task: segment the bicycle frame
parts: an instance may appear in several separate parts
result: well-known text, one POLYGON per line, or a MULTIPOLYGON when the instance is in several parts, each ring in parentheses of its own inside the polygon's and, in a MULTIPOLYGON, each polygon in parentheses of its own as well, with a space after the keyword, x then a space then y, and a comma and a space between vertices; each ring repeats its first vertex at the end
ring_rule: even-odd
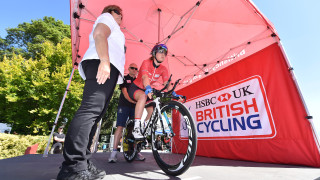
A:
MULTIPOLYGON (((153 112, 151 117, 148 123, 147 122, 147 126, 142 129, 141 130, 142 135, 145 137, 147 136, 146 133, 147 131, 154 122, 155 122, 156 118, 159 118, 161 127, 163 132, 162 133, 166 135, 167 135, 164 129, 163 120, 161 115, 160 102, 160 98, 158 95, 153 101, 155 104, 153 112)), ((170 129, 170 134, 169 132, 170 137, 173 137, 174 135, 172 127, 166 112, 164 112, 164 116, 168 125, 169 129, 170 129)), ((160 90, 153 90, 157 92, 158 93, 163 93, 163 92, 169 85, 170 84, 172 75, 170 75, 169 79, 166 84, 164 88, 160 90)), ((174 90, 181 79, 178 79, 171 90, 167 92, 167 94, 171 94, 174 90)), ((160 97, 166 97, 166 95, 165 94, 161 94, 162 96, 160 97)), ((187 97, 183 96, 184 99, 187 97)))
POLYGON ((134 160, 135 156, 146 144, 147 136, 150 136, 150 132, 152 133, 151 138, 152 152, 155 159, 160 168, 167 174, 175 176, 182 174, 190 167, 195 157, 197 146, 197 139, 196 130, 192 116, 190 112, 181 102, 173 101, 172 99, 180 101, 182 97, 186 101, 186 96, 173 96, 172 93, 174 90, 180 79, 176 81, 172 89, 166 92, 163 91, 168 87, 171 80, 171 75, 164 88, 160 90, 153 89, 154 100, 152 102, 153 112, 145 127, 139 127, 144 139, 135 139, 132 133, 135 123, 133 119, 127 121, 125 134, 125 138, 123 142, 126 142, 126 150, 123 151, 125 159, 130 163, 134 160), (180 113, 179 116, 183 116, 187 124, 188 139, 176 138, 172 139, 172 137, 176 136, 175 131, 178 135, 181 130, 179 125, 174 125, 172 121, 176 122, 176 113, 180 113), (158 149, 156 146, 156 140, 158 137, 156 135, 158 127, 162 129, 162 136, 170 136, 170 149, 164 152, 165 149, 158 149), (162 98, 170 98, 171 100, 165 103, 161 102, 162 98))
MULTIPOLYGON (((161 127, 162 129, 162 133, 165 134, 166 134, 165 130, 164 129, 163 120, 161 115, 160 102, 160 97, 156 97, 153 101, 155 104, 154 109, 152 113, 152 115, 145 128, 141 130, 143 136, 146 137, 147 135, 147 133, 146 133, 149 128, 152 128, 153 123, 156 122, 156 119, 159 118, 161 127)), ((168 117, 166 113, 164 113, 164 116, 168 125, 170 129, 170 134, 172 138, 173 132, 172 128, 168 117)))

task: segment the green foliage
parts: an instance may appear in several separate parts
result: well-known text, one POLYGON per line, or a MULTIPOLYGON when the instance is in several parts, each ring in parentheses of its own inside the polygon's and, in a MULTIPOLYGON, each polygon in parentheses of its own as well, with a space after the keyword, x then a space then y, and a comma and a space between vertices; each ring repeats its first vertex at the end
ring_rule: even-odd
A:
POLYGON ((29 57, 36 58, 40 58, 41 55, 43 55, 43 48, 42 43, 49 41, 56 45, 59 43, 61 43, 64 38, 71 38, 70 27, 69 25, 65 25, 62 21, 58 20, 57 21, 52 17, 46 17, 46 15, 43 19, 31 20, 31 23, 23 22, 25 23, 20 24, 15 28, 10 28, 6 29, 7 35, 5 39, 0 38, 0 53, 1 51, 0 57, 2 61, 4 55, 10 57, 14 54, 19 54, 28 59, 29 57))
MULTIPOLYGON (((65 39, 60 43, 56 44, 47 41, 42 44, 44 55, 36 61, 31 58, 27 60, 20 55, 14 55, 10 58, 5 58, 0 64, 0 113, 1 117, 0 122, 4 122, 12 125, 13 130, 22 134, 47 134, 52 126, 56 116, 72 70, 72 65, 70 39, 65 39)), ((65 107, 62 112, 60 117, 64 117, 71 119, 78 107, 80 103, 82 95, 83 82, 78 73, 74 73, 74 77, 71 84, 68 95, 65 101, 65 107)))
POLYGON ((38 148, 37 153, 41 154, 43 153, 45 149, 47 144, 48 138, 47 136, 33 136, 27 135, 29 136, 17 135, 12 135, 8 134, 0 133, 0 159, 2 159, 14 157, 24 155, 26 149, 30 146, 36 144, 38 144, 38 148))
MULTIPOLYGON (((24 23, 20 24, 15 28, 7 28, 8 34, 5 39, 0 37, 0 122, 11 124, 13 133, 15 131, 20 134, 49 134, 53 125, 61 103, 72 69, 72 62, 70 32, 70 27, 62 22, 51 17, 44 17, 43 19, 37 20, 32 20, 31 23, 24 23)), ((67 118, 70 123, 81 102, 84 82, 79 75, 76 69, 62 110, 58 122, 61 123, 63 118, 67 118)), ((102 132, 110 134, 112 122, 116 120, 117 107, 120 91, 117 87, 107 110, 107 114, 103 119, 102 132)))

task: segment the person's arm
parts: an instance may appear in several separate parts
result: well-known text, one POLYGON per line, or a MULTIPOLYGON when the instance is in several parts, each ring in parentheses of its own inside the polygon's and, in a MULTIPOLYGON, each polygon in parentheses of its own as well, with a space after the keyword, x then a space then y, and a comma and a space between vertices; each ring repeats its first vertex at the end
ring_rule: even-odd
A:
POLYGON ((152 94, 151 90, 153 90, 151 88, 149 79, 147 74, 143 75, 142 78, 143 85, 146 89, 146 91, 145 91, 147 95, 151 100, 152 98, 152 94))
POLYGON ((108 48, 108 42, 107 38, 109 37, 111 33, 111 29, 106 25, 101 23, 98 23, 95 28, 93 33, 93 37, 95 41, 95 44, 96 50, 100 60, 100 64, 98 68, 96 79, 97 78, 98 85, 99 84, 103 84, 107 81, 106 80, 110 78, 110 70, 111 72, 110 65, 109 55, 108 48))
POLYGON ((54 136, 54 140, 58 142, 64 142, 65 140, 65 138, 59 138, 56 136, 54 136))
POLYGON ((130 102, 134 104, 136 104, 136 101, 132 100, 129 96, 127 90, 127 88, 126 87, 122 87, 121 90, 125 98, 130 102))
POLYGON ((151 88, 149 79, 148 74, 149 73, 148 70, 148 64, 149 66, 148 61, 150 60, 145 60, 141 65, 139 72, 139 74, 141 73, 142 82, 143 86, 145 89, 145 93, 151 100, 152 98, 152 88, 151 88))
POLYGON ((146 74, 142 76, 142 81, 145 88, 147 86, 150 85, 150 81, 147 74, 146 74))

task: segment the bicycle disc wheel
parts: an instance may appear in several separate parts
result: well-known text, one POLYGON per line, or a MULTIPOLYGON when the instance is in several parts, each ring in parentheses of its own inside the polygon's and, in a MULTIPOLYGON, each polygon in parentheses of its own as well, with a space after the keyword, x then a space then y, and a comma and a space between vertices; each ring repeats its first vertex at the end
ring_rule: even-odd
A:
POLYGON ((132 133, 132 131, 134 127, 134 120, 130 119, 129 119, 126 124, 126 127, 124 128, 123 137, 123 144, 122 142, 123 150, 123 154, 126 161, 131 162, 134 160, 137 153, 136 145, 134 137, 132 133))
POLYGON ((175 101, 171 101, 166 103, 161 107, 161 111, 162 123, 159 119, 155 120, 154 124, 154 128, 152 128, 152 149, 154 157, 157 163, 162 170, 167 174, 175 176, 179 175, 185 172, 191 165, 195 157, 197 146, 197 140, 196 131, 193 119, 190 113, 184 105, 179 102, 175 101), (156 141, 159 136, 161 137, 161 141, 163 145, 163 139, 167 136, 171 137, 169 142, 159 148, 159 143, 156 141))

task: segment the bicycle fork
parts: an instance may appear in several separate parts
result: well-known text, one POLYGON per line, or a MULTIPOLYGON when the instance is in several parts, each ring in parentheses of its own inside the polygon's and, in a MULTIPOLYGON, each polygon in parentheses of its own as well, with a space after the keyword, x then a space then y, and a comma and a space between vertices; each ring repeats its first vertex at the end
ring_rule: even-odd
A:
MULTIPOLYGON (((165 135, 167 135, 167 132, 165 132, 165 128, 163 122, 161 111, 160 107, 160 103, 159 99, 161 98, 157 98, 153 101, 155 101, 157 110, 159 112, 158 117, 159 115, 160 124, 162 129, 162 133, 165 135)), ((171 137, 174 135, 172 127, 166 112, 164 110, 163 115, 164 117, 170 130, 170 133, 169 133, 171 137)))

